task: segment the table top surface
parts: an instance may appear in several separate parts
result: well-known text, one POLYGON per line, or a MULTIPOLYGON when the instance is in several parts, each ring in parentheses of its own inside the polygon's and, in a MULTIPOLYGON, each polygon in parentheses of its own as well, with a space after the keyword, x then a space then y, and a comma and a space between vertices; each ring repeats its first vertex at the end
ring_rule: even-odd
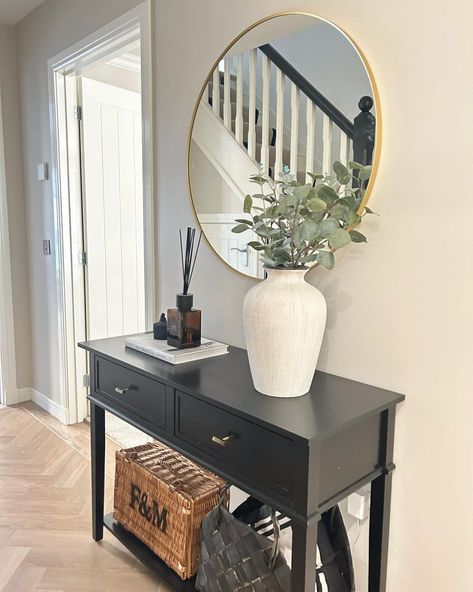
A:
POLYGON ((278 398, 265 396, 254 389, 246 350, 230 346, 228 354, 216 357, 178 365, 172 365, 137 351, 125 347, 125 336, 90 341, 79 344, 84 349, 139 371, 172 387, 197 396, 258 423, 303 440, 322 439, 346 429, 356 422, 389 408, 404 400, 404 395, 323 372, 317 371, 309 394, 295 398, 278 398))

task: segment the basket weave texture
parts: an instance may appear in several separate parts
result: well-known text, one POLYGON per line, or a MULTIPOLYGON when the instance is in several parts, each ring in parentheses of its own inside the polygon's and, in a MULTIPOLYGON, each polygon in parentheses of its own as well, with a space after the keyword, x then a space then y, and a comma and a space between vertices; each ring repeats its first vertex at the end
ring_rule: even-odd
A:
MULTIPOLYGON (((116 465, 114 499, 114 518, 147 545, 171 568, 184 580, 192 577, 197 571, 199 552, 200 529, 203 518, 218 504, 226 484, 224 480, 186 458, 174 450, 160 443, 148 443, 143 445, 116 452, 116 465)), ((228 506, 228 494, 226 490, 224 502, 228 506)))

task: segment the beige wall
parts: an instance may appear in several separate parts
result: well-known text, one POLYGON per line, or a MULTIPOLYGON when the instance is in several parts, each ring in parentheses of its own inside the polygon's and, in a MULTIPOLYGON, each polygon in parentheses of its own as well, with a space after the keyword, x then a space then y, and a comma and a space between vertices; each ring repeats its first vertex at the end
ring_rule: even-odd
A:
POLYGON ((59 404, 63 404, 59 389, 57 303, 54 256, 46 257, 42 254, 42 238, 53 239, 54 224, 51 182, 38 183, 35 176, 37 163, 51 160, 49 117, 47 60, 52 57, 140 2, 136 0, 110 0, 97 2, 93 0, 47 0, 16 26, 18 58, 20 98, 23 134, 24 176, 29 244, 28 254, 31 297, 32 387, 59 404))
MULTIPOLYGON (((473 234, 471 230, 473 203, 470 193, 470 172, 473 143, 471 21, 473 13, 468 0, 431 4, 425 0, 414 0, 388 4, 372 0, 300 0, 296 8, 316 12, 340 24, 360 43, 375 73, 381 95, 384 141, 381 166, 371 204, 381 215, 364 228, 370 239, 367 247, 352 247, 331 274, 317 270, 312 277, 327 297, 329 309, 328 329, 319 367, 353 379, 405 392, 409 398, 399 411, 395 454, 398 465, 394 485, 388 592, 468 592, 470 553, 473 547, 472 468, 471 336, 473 332, 473 234)), ((215 57, 240 30, 256 19, 279 10, 295 8, 291 0, 199 0, 154 1, 156 46, 155 76, 157 120, 157 187, 158 191, 160 302, 163 309, 172 304, 179 285, 178 228, 195 223, 188 200, 185 172, 186 141, 196 95, 215 57)), ((50 156, 46 60, 135 3, 126 0, 101 2, 64 0, 49 0, 18 27, 21 98, 30 252, 34 387, 49 396, 57 397, 56 296, 53 260, 41 256, 41 238, 52 233, 53 223, 50 187, 34 182, 34 165, 50 156)), ((252 283, 226 268, 204 245, 194 279, 195 304, 203 309, 204 331, 208 336, 242 346, 241 301, 252 283)))
POLYGON ((18 388, 30 386, 31 382, 31 359, 28 272, 27 255, 27 241, 25 215, 25 205, 23 180, 20 121, 19 117, 17 67, 15 40, 15 31, 12 26, 0 24, 0 84, 5 152, 5 160, 11 263, 14 316, 17 383, 18 388))
MULTIPOLYGON (((473 415, 471 366, 473 323, 473 201, 470 188, 473 124, 471 25, 473 10, 467 0, 448 3, 413 0, 387 4, 376 0, 276 0, 204 1, 177 0, 158 3, 156 38, 158 169, 161 308, 171 305, 178 285, 177 227, 195 223, 189 206, 184 172, 187 134, 196 95, 216 56, 238 32, 256 19, 280 10, 294 8, 316 12, 340 24, 359 42, 373 68, 378 82, 384 118, 384 141, 381 166, 371 204, 381 215, 366 228, 370 243, 365 247, 353 247, 333 273, 314 272, 313 279, 327 296, 329 311, 328 330, 319 367, 334 373, 406 393, 409 399, 399 412, 395 454, 398 467, 395 475, 388 592, 470 591, 469 567, 473 541, 472 477, 473 415)), ((205 335, 243 346, 241 310, 243 296, 252 283, 229 270, 206 247, 200 256, 193 287, 196 305, 202 308, 205 335)))

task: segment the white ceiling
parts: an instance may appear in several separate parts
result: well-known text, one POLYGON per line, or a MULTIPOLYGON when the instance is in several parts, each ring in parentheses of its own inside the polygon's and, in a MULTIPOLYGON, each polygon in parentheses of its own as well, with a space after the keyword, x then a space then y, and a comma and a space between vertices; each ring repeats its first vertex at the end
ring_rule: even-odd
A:
POLYGON ((0 0, 0 23, 14 25, 20 21, 24 17, 35 8, 41 4, 44 0, 0 0))

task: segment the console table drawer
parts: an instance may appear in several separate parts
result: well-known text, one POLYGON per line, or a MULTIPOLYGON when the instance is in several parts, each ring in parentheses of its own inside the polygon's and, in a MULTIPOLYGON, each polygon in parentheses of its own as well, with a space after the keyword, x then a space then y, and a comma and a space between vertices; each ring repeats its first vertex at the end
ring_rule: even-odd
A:
POLYGON ((120 406, 128 408, 138 415, 152 422, 162 429, 166 429, 166 387, 161 383, 151 379, 135 371, 131 371, 124 367, 99 357, 95 357, 95 391, 100 394, 119 402, 120 406))
POLYGON ((267 489, 278 492, 283 498, 288 498, 293 490, 295 458, 295 443, 291 439, 189 395, 176 391, 176 418, 175 435, 179 438, 220 460, 227 466, 231 466, 243 475, 249 476, 267 489))

